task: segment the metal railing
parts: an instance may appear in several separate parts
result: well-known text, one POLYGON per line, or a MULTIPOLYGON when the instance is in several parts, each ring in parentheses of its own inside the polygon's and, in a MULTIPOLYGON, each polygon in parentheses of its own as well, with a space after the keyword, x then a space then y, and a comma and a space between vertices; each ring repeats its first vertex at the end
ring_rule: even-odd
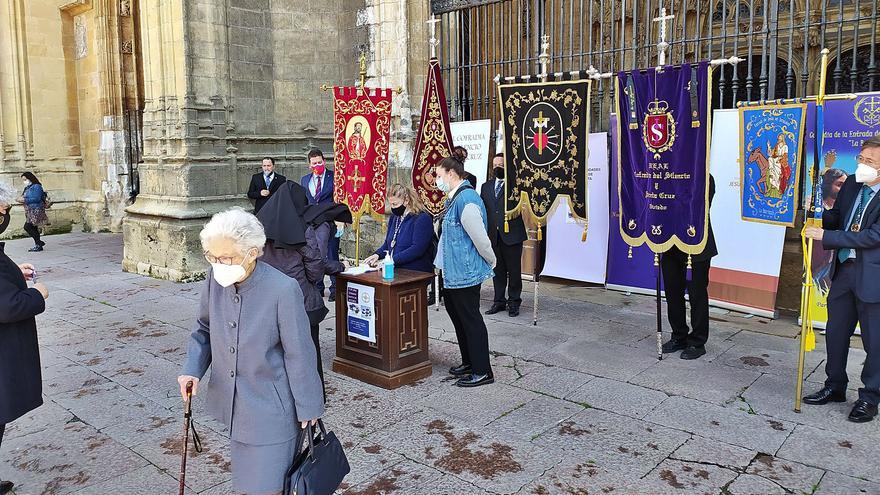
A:
MULTIPOLYGON (((713 103, 714 108, 735 108, 736 102, 805 96, 817 93, 820 51, 827 47, 832 51, 826 87, 828 94, 880 90, 880 71, 878 67, 878 0, 449 0, 432 0, 432 12, 441 16, 439 56, 452 120, 499 119, 495 77, 538 74, 538 55, 543 34, 550 35, 551 72, 588 70, 591 66, 603 73, 657 65, 660 8, 673 17, 668 28, 667 63, 674 64, 738 56, 744 61, 715 69, 713 103)), ((594 83, 592 126, 594 131, 607 130, 613 95, 613 79, 594 83)))

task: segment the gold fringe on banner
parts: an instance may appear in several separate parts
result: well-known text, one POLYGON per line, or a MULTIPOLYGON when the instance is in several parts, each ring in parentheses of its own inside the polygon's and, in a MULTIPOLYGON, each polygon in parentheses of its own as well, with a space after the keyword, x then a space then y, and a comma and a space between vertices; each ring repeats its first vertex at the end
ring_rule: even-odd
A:
POLYGON ((588 231, 587 226, 585 223, 584 228, 581 240, 582 243, 586 242, 588 231))

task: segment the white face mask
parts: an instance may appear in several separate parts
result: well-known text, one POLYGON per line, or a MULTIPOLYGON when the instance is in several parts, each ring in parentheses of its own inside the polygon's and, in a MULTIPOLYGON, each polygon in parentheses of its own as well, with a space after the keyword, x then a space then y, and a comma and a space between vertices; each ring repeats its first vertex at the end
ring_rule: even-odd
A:
POLYGON ((438 176, 436 179, 436 184, 438 189, 443 192, 447 194, 450 190, 450 185, 445 182, 442 178, 438 176))
POLYGON ((862 163, 858 163, 855 175, 857 183, 867 183, 875 181, 878 177, 878 170, 868 165, 862 163))
POLYGON ((23 183, 26 187, 31 185, 31 181, 27 179, 25 179, 24 178, 23 183))
POLYGON ((228 265, 220 263, 212 263, 212 272, 214 280, 223 287, 228 287, 242 280, 246 274, 246 270, 242 264, 236 265, 228 265))

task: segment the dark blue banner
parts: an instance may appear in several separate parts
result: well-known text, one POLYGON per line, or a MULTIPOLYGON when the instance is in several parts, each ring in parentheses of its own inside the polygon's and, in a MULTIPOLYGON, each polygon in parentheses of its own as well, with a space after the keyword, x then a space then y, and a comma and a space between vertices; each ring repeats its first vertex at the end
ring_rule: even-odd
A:
POLYGON ((619 147, 618 152, 618 168, 621 236, 628 245, 634 247, 647 244, 654 253, 665 252, 674 246, 687 254, 698 254, 704 249, 707 238, 708 203, 708 133, 711 126, 711 69, 707 61, 696 65, 668 66, 659 71, 655 67, 642 71, 620 72, 617 77, 617 102, 619 147))

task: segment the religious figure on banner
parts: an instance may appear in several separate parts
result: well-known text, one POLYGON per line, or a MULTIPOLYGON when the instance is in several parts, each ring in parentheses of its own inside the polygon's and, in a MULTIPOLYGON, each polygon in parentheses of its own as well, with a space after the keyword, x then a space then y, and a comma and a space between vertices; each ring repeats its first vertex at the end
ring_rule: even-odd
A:
POLYGON ((591 81, 586 80, 500 85, 499 90, 502 113, 503 136, 509 136, 505 141, 505 183, 506 213, 508 220, 524 213, 529 214, 538 226, 538 239, 542 236, 541 227, 545 225, 558 198, 567 196, 573 217, 586 225, 588 214, 587 173, 589 114, 591 81))
POLYGON ((799 168, 791 165, 800 163, 801 144, 805 120, 805 104, 795 104, 740 108, 743 147, 741 153, 741 165, 742 219, 750 221, 793 226, 798 198, 797 189, 799 177, 799 168))
POLYGON ((353 130, 348 139, 348 148, 349 158, 352 160, 358 160, 363 161, 366 156, 368 148, 367 142, 364 138, 362 131, 363 127, 363 123, 358 121, 353 121, 353 130))

